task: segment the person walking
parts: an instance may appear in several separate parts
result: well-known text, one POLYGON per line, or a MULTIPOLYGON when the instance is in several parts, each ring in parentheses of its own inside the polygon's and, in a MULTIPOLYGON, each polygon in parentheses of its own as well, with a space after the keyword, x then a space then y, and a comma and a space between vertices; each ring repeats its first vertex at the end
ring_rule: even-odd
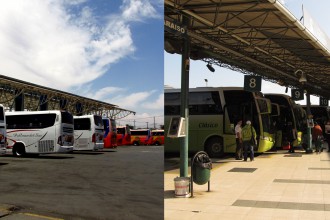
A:
POLYGON ((289 153, 295 153, 294 144, 294 142, 297 138, 297 133, 296 129, 293 128, 293 126, 292 122, 288 122, 287 127, 287 140, 288 140, 290 144, 289 153))
POLYGON ((323 132, 321 126, 316 122, 314 122, 314 125, 312 133, 312 139, 315 144, 315 149, 317 153, 321 152, 322 151, 321 147, 322 149, 322 142, 323 132))
POLYGON ((330 152, 330 120, 328 120, 325 125, 325 137, 326 141, 328 144, 328 152, 330 152))
POLYGON ((244 161, 247 161, 248 151, 249 153, 250 161, 253 161, 254 159, 254 147, 257 143, 256 138, 256 132, 254 128, 251 124, 251 121, 247 120, 249 121, 246 121, 246 125, 242 128, 242 136, 244 155, 244 161))
POLYGON ((242 149, 243 147, 241 134, 242 130, 242 120, 239 120, 236 126, 235 127, 236 146, 236 160, 242 160, 242 149))

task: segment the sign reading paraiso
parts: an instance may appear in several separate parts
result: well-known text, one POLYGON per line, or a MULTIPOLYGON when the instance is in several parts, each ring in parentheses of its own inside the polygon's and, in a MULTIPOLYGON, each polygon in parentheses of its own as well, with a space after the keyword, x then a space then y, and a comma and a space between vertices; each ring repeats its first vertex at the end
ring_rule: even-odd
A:
POLYGON ((165 30, 176 35, 183 35, 183 36, 187 34, 187 31, 185 26, 177 22, 172 21, 164 20, 164 24, 165 30))

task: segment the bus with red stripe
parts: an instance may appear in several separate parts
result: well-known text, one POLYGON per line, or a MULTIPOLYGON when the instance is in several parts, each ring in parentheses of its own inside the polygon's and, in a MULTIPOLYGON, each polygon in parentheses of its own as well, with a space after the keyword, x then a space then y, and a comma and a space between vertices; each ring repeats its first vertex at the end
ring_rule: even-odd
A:
POLYGON ((160 145, 164 145, 164 130, 160 129, 158 130, 152 130, 151 132, 151 136, 148 142, 148 145, 154 145, 158 146, 160 145))
POLYGON ((137 146, 142 145, 147 145, 151 137, 151 133, 150 129, 139 129, 133 130, 132 128, 131 133, 131 145, 137 146))
POLYGON ((103 117, 104 131, 104 148, 116 148, 117 146, 117 130, 116 123, 115 119, 114 119, 103 117))
POLYGON ((131 143, 131 133, 130 128, 127 124, 126 126, 117 126, 117 146, 130 145, 131 143))

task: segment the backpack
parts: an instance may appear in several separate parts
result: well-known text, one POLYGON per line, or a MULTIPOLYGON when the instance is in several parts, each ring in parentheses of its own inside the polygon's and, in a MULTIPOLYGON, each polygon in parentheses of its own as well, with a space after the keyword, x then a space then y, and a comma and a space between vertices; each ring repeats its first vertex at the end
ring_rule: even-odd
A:
POLYGON ((242 130, 242 137, 243 141, 250 140, 252 136, 252 131, 251 126, 244 126, 242 130))

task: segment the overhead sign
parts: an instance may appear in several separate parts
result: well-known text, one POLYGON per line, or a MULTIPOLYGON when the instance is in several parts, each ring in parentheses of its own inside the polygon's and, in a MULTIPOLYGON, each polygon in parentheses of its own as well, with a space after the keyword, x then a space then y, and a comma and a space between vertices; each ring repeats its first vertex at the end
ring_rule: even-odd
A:
POLYGON ((323 97, 320 97, 319 101, 319 105, 322 106, 328 106, 329 104, 328 99, 323 97))
POLYGON ((182 24, 174 21, 164 20, 164 25, 165 31, 169 32, 177 36, 181 36, 180 35, 184 36, 188 33, 187 32, 186 26, 185 26, 182 24))
POLYGON ((302 89, 291 89, 291 96, 292 100, 296 101, 303 100, 304 100, 304 90, 302 89))
POLYGON ((244 78, 244 90, 254 92, 261 91, 261 77, 259 76, 255 76, 245 75, 244 78))

